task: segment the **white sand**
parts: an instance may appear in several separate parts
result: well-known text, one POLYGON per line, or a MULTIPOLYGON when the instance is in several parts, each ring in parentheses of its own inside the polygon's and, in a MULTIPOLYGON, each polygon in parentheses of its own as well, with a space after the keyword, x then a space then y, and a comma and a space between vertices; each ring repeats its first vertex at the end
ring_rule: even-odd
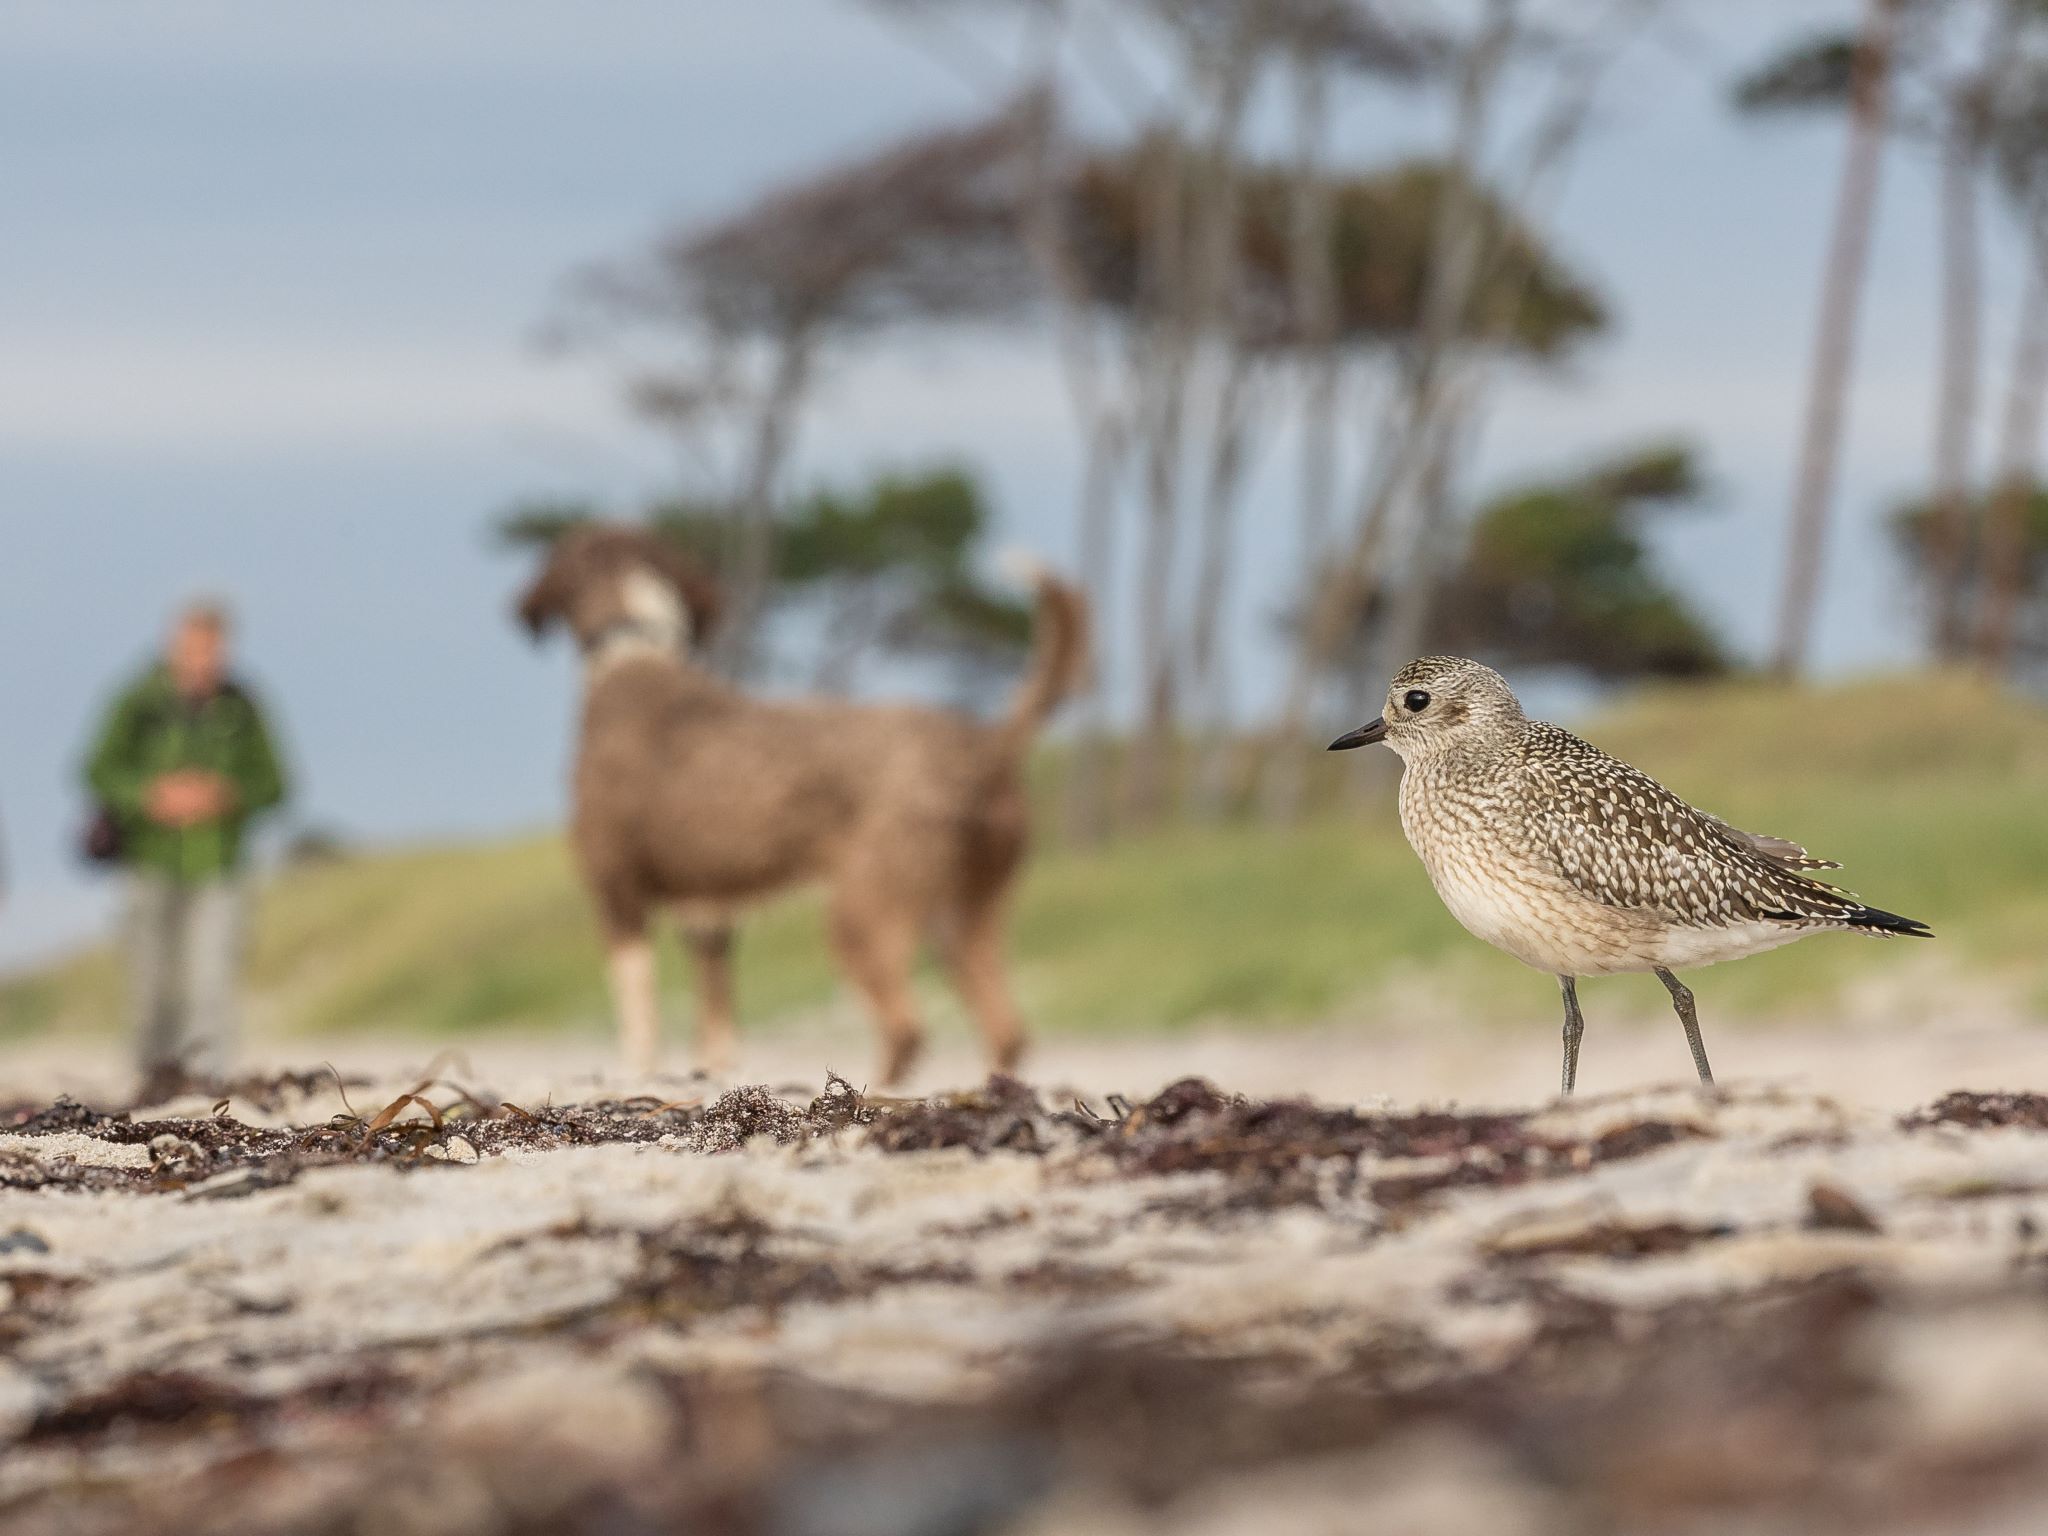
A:
MULTIPOLYGON (((142 1373, 185 1373, 271 1396, 368 1366, 400 1378, 433 1434, 455 1447, 549 1444, 560 1478, 630 1479, 664 1455, 673 1427, 647 1372, 741 1380, 773 1372, 910 1399, 966 1402, 1016 1379, 1060 1344, 1088 1337, 1160 1342, 1196 1355, 1277 1352, 1313 1375, 1375 1337, 1417 1337, 1480 1370, 1517 1353, 1537 1321, 1528 1308, 1468 1283, 1504 1255, 1519 1255, 1575 1294, 1649 1310, 1853 1267, 1917 1295, 2006 1285, 2048 1226, 2048 1137, 2018 1130, 1901 1132, 1894 1112, 1953 1088, 2048 1083, 2048 1033, 2013 1027, 1877 1034, 1733 1033, 1710 1037, 1739 1087, 1719 1102, 1668 1084, 1686 1062, 1676 1028, 1589 1036, 1584 1097, 1548 1110, 1542 1125, 1572 1139, 1651 1118, 1696 1126, 1704 1135, 1566 1178, 1460 1192, 1396 1213, 1376 1205, 1363 1181, 1313 1204, 1200 1215, 1223 1187, 1215 1174, 1134 1180, 1080 1146, 1041 1157, 949 1151, 889 1157, 846 1138, 707 1157, 673 1143, 452 1158, 412 1172, 370 1165, 309 1171, 283 1188, 238 1192, 234 1182, 177 1196, 0 1190, 0 1278, 17 1297, 15 1340, 0 1371, 0 1437, 142 1373), (835 1300, 651 1314, 592 1355, 575 1345, 572 1323, 629 1302, 652 1235, 710 1233, 749 1222, 772 1258, 855 1276, 903 1276, 835 1300), (1720 1239, 1629 1262, 1557 1253, 1575 1234, 1662 1226, 1726 1230, 1720 1239), (1837 1188, 1883 1225, 1881 1234, 1807 1227, 1814 1186, 1837 1188), (1023 1283, 1048 1261, 1121 1277, 1118 1285, 1073 1294, 1023 1283), (615 1428, 592 1438, 581 1404, 615 1428)), ((1335 1035, 1047 1047, 1033 1075, 1091 1094, 1143 1094, 1192 1072, 1242 1092, 1534 1103, 1555 1069, 1553 1041, 1531 1036, 1347 1041, 1335 1035)), ((1168 1515, 1065 1486, 1034 1517, 1041 1533, 1083 1529, 1073 1500, 1103 1532, 1320 1532, 1366 1488, 1385 1494, 1390 1530, 1552 1531, 1545 1492, 1469 1443, 1430 1441, 1405 1454, 1247 1475, 1168 1515)), ((2029 1308, 2003 1302, 1981 1314, 1887 1324, 1869 1350, 1927 1440, 1966 1449, 2048 1421, 2048 1329, 2029 1308)), ((161 1434, 17 1446, 0 1460, 0 1505, 94 1479, 155 1483, 204 1472, 245 1438, 161 1434)), ((557 1046, 475 1045, 448 1074, 529 1102, 587 1100, 605 1080, 557 1046)), ((0 1168, 70 1160, 146 1166, 148 1149, 65 1135, 0 1138, 0 1168)), ((260 1431, 264 1444, 310 1457, 297 1497, 352 1499, 344 1455, 285 1420, 260 1431)), ((40 1047, 14 1062, 16 1085, 103 1093, 117 1078, 107 1064, 40 1047)), ((350 1097, 373 1111, 423 1067, 400 1048, 354 1044, 321 1053, 381 1077, 350 1097)), ((783 1041, 750 1050, 749 1075, 815 1086, 822 1053, 783 1041)), ((325 1089, 274 1118, 318 1124, 340 1105, 325 1089)), ((954 1051, 934 1060, 927 1080, 969 1075, 972 1059, 954 1051)), ((674 1098, 708 1091, 680 1078, 656 1088, 674 1098)))

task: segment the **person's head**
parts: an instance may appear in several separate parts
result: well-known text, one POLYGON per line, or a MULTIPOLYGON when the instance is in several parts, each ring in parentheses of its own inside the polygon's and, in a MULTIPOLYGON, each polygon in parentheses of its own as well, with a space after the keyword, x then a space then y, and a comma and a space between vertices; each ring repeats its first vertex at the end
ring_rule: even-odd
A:
POLYGON ((188 697, 203 698, 217 691, 227 676, 231 630, 230 615, 223 604, 211 600, 188 603, 175 617, 166 649, 166 663, 175 687, 188 697))
POLYGON ((1521 706, 1504 678, 1493 669, 1463 658, 1431 655, 1410 663, 1394 677, 1382 717, 1332 742, 1331 751, 1384 742, 1406 760, 1481 746, 1524 718, 1521 706))

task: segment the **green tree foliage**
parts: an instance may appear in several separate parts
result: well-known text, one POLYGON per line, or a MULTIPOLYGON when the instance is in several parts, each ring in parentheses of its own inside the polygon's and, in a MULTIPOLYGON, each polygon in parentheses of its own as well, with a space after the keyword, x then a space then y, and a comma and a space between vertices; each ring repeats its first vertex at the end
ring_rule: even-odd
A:
MULTIPOLYGON (((1030 643, 1030 605, 986 586, 974 568, 990 523, 986 499, 973 476, 955 467, 908 474, 886 474, 856 491, 821 490, 777 513, 772 600, 780 608, 809 607, 823 626, 812 681, 836 692, 850 687, 860 664, 877 652, 939 660, 970 675, 1009 667, 1030 643)), ((716 570, 730 521, 717 506, 673 499, 650 506, 642 521, 716 570)), ((544 547, 572 528, 602 516, 595 504, 570 500, 540 500, 515 506, 497 524, 500 538, 517 547, 544 547)))
MULTIPOLYGON (((501 543, 514 548, 544 549, 578 526, 612 519, 608 510, 595 501, 575 498, 538 498, 516 504, 497 521, 496 534, 501 543)), ((654 503, 638 519, 716 571, 721 566, 731 524, 724 508, 677 498, 654 503)))
POLYGON ((969 673, 1008 665, 1029 641, 1029 607, 984 587, 973 570, 973 560, 988 527, 987 503, 973 477, 956 468, 909 475, 885 475, 857 493, 819 491, 794 507, 780 525, 777 546, 778 596, 785 600, 815 600, 823 609, 826 636, 816 682, 839 691, 850 685, 857 664, 875 650, 937 658, 969 673))
MULTIPOLYGON (((1902 553, 1907 557, 1910 570, 1917 574, 1917 562, 1925 547, 1934 514, 1934 507, 1926 500, 1916 500, 1901 507, 1892 515, 1892 533, 1902 553)), ((2025 521, 2027 545, 2031 559, 2036 562, 2048 562, 2048 486, 2037 485, 2028 494, 2025 521)), ((1990 510, 1991 493, 1975 500, 1971 508, 1971 551, 1974 557, 1981 554, 1981 535, 1990 510)), ((2048 587, 2048 567, 2035 572, 2035 582, 2048 587)))
POLYGON ((1853 31, 1835 31, 1816 34, 1790 46, 1735 82, 1733 93, 1738 109, 1756 113, 1838 110, 1847 103, 1854 75, 1857 41, 1853 31))
MULTIPOLYGON (((1420 329, 1438 212, 1454 174, 1439 162, 1416 161, 1367 173, 1333 176, 1328 189, 1339 337, 1353 344, 1399 345, 1420 329)), ((1554 358, 1606 326, 1608 316, 1599 297, 1585 281, 1565 268, 1490 190, 1476 191, 1488 280, 1465 316, 1463 339, 1487 342, 1537 358, 1554 358)), ((1085 158, 1072 178, 1069 224, 1096 302, 1128 312, 1144 305, 1144 253, 1150 246, 1146 221, 1155 216, 1157 200, 1148 194, 1170 156, 1192 152, 1157 135, 1085 158)), ((1255 345, 1286 347, 1300 342, 1289 236, 1295 198, 1292 169, 1253 164, 1240 172, 1242 286, 1235 303, 1235 323, 1255 345)))
POLYGON ((519 502, 497 519, 493 535, 503 545, 517 549, 547 549, 574 527, 601 519, 602 512, 596 503, 580 499, 546 497, 519 502))
POLYGON ((1725 670, 1723 647, 1700 617, 1654 571, 1642 535, 1643 520, 1654 512, 1697 502, 1703 486, 1692 451, 1670 444, 1627 455, 1565 480, 1514 490, 1485 506, 1477 517, 1465 556, 1440 589, 1435 628, 1444 645, 1522 664, 1571 666, 1604 677, 1697 677, 1725 670))
MULTIPOLYGON (((2022 516, 2023 541, 2018 652, 2022 667, 2037 672, 2048 660, 2048 485, 2036 484, 2027 492, 2022 516)), ((1931 603, 1935 594, 1928 590, 1940 510, 1933 499, 1918 499, 1899 508, 1892 517, 1891 532, 1920 600, 1931 603)), ((1962 572, 1966 608, 1976 610, 1988 585, 1986 534, 2002 492, 1992 491, 1971 499, 1965 514, 1962 572)))

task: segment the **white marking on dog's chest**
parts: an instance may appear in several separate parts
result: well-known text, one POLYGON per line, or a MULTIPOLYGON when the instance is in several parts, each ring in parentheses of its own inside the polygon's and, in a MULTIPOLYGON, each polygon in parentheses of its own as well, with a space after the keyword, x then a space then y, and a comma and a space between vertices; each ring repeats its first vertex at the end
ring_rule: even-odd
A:
POLYGON ((595 647, 587 657, 586 676, 593 680, 624 660, 646 657, 676 657, 686 648, 692 636, 688 611, 671 584, 649 570, 635 567, 621 581, 620 596, 627 622, 595 647))
POLYGON ((626 613, 635 626, 681 650, 691 639, 688 612, 672 585, 651 571, 636 567, 627 573, 622 582, 621 594, 626 613))

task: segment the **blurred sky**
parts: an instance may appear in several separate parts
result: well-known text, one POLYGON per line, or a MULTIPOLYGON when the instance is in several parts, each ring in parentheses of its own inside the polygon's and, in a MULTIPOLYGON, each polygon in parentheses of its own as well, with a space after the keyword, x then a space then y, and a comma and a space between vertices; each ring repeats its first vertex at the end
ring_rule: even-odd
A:
MULTIPOLYGON (((558 814, 575 678, 568 656, 530 651, 504 621, 521 563, 489 547, 487 522, 511 498, 538 490, 634 497, 668 484, 663 446, 628 422, 604 376, 532 345, 565 271, 902 131, 986 108, 991 94, 850 0, 603 0, 361 0, 316 8, 255 0, 13 0, 0 57, 0 815, 12 888, 0 916, 0 966, 88 931, 109 893, 69 856, 81 804, 72 773, 103 691, 138 662, 179 594, 218 590, 239 604, 251 674, 275 706, 301 779, 300 819, 365 838, 452 836, 547 823, 558 814)), ((1616 83, 1561 209, 1557 243, 1611 294, 1621 323, 1562 378, 1517 384, 1496 399, 1475 488, 1648 435, 1682 431, 1706 448, 1719 496, 1663 540, 1675 570, 1745 648, 1761 647, 1778 578, 1778 536, 1803 392, 1820 252, 1841 141, 1836 124, 1741 126, 1726 111, 1726 79, 1791 27, 1844 15, 1846 5, 1699 0, 1685 32, 1636 51, 1616 83)), ((910 337, 833 364, 802 433, 798 485, 946 456, 988 474, 1008 538, 1065 557, 1075 454, 1064 397, 1040 337, 910 337)), ((1914 634, 1879 527, 1888 505, 1923 477, 1929 434, 1934 276, 1927 168, 1902 154, 1890 162, 1820 654, 1830 672, 1908 660, 1914 634)), ((1292 558, 1278 531, 1253 541, 1236 648, 1239 692, 1254 699, 1275 671, 1266 615, 1292 558)), ((1440 142, 1443 108, 1428 98, 1348 118, 1345 149, 1368 160, 1440 142)), ((1284 530, 1293 519, 1283 445, 1270 451, 1251 509, 1284 530)), ((1990 355, 2002 373, 2006 284, 1999 284, 1990 355)))

